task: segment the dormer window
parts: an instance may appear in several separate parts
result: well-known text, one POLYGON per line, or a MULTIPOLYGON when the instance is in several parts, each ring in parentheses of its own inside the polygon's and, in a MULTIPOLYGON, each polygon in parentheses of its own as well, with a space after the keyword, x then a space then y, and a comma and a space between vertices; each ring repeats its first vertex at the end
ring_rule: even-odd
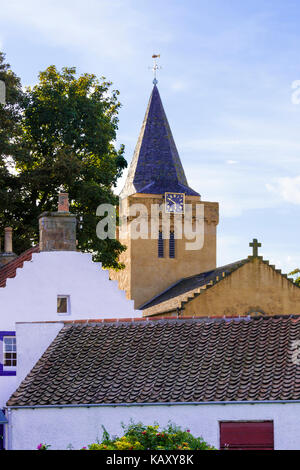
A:
POLYGON ((66 315, 70 314, 70 296, 66 295, 58 295, 57 298, 57 313, 60 315, 66 315))

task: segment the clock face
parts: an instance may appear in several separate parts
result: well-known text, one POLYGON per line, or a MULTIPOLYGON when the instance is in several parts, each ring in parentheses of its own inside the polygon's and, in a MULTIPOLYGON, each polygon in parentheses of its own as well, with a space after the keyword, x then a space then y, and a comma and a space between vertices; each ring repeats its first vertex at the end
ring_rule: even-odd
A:
POLYGON ((184 194, 180 193, 165 193, 165 211, 169 213, 173 213, 182 214, 184 213, 184 194))

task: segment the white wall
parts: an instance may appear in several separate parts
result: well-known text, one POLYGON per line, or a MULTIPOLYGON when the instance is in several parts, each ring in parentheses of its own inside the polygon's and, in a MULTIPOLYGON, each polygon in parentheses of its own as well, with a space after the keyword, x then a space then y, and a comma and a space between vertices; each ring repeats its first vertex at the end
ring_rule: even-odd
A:
MULTIPOLYGON (((16 389, 16 376, 0 376, 0 409, 4 407, 7 401, 10 396, 16 389)), ((0 347, 2 343, 3 342, 0 342, 0 347)))
POLYGON ((16 332, 18 352, 17 371, 17 377, 15 389, 19 386, 20 382, 25 378, 55 338, 60 330, 64 327, 63 321, 58 323, 24 323, 26 324, 18 323, 16 325, 16 332))
POLYGON ((16 324, 16 332, 18 353, 17 372, 17 376, 0 376, 0 408, 4 407, 8 399, 18 387, 20 383, 30 371, 57 335, 60 330, 65 324, 61 322, 59 323, 16 324))
POLYGON ((47 321, 51 320, 58 321, 62 319, 88 319, 141 316, 140 312, 134 310, 133 301, 126 299, 125 292, 119 289, 117 281, 110 281, 108 270, 103 270, 100 263, 94 263, 90 254, 78 252, 68 252, 59 251, 55 252, 43 252, 33 254, 31 261, 25 262, 23 268, 18 268, 16 277, 8 279, 5 288, 0 288, 0 330, 14 330, 15 322, 34 321, 47 321), (61 316, 57 314, 57 295, 69 295, 71 300, 71 315, 61 316))
POLYGON ((98 407, 23 409, 11 409, 12 439, 12 449, 35 449, 40 442, 50 444, 52 449, 66 449, 70 443, 76 450, 101 438, 102 434, 101 424, 113 435, 122 435, 120 422, 129 423, 131 418, 136 422, 141 421, 145 424, 152 424, 156 421, 161 425, 165 425, 170 421, 189 429, 196 436, 202 436, 210 444, 219 448, 219 421, 226 420, 274 420, 274 441, 275 449, 300 449, 300 403, 287 404, 197 405, 147 406, 133 406, 129 407, 119 406, 98 407))
MULTIPOLYGON (((15 278, 8 279, 5 287, 0 289, 0 331, 15 331, 15 322, 54 321, 84 319, 119 318, 141 316, 141 312, 134 310, 133 301, 127 300, 125 292, 119 289, 117 281, 110 281, 108 271, 101 268, 101 264, 92 262, 92 255, 87 253, 58 251, 54 252, 44 252, 33 254, 32 260, 24 263, 23 268, 19 268, 15 278), (57 315, 57 295, 70 295, 71 315, 57 315)), ((6 377, 0 376, 0 408, 4 406, 15 387, 16 377, 6 377)), ((22 351, 17 338, 17 345, 18 355, 22 351)), ((32 344, 33 349, 37 346, 32 344)))

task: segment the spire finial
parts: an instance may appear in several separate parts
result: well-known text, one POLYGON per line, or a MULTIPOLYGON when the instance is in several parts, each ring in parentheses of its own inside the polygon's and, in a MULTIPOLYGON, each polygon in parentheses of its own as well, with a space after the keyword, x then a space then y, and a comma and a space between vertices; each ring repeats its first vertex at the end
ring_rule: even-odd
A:
POLYGON ((156 77, 156 71, 162 68, 157 64, 157 59, 160 58, 160 54, 153 54, 152 57, 154 63, 153 64, 152 70, 154 74, 154 78, 153 83, 155 85, 157 85, 158 81, 156 77))
POLYGON ((254 257, 258 257, 258 248, 262 246, 261 243, 259 243, 257 239, 253 239, 253 242, 248 244, 250 245, 249 246, 253 248, 253 252, 252 256, 254 257))

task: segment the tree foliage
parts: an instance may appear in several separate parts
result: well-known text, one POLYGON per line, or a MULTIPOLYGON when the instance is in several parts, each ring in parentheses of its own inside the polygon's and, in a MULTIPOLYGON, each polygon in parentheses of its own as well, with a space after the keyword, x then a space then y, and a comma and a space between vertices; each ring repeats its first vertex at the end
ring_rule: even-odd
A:
POLYGON ((296 275, 300 274, 300 269, 296 268, 298 269, 296 269, 289 273, 289 275, 296 276, 295 279, 294 278, 294 283, 298 285, 300 288, 300 276, 298 276, 296 275))
POLYGON ((0 51, 0 79, 5 83, 6 89, 6 105, 0 104, 0 229, 2 235, 5 225, 11 225, 15 226, 14 222, 17 216, 16 211, 20 203, 19 181, 15 174, 11 171, 14 169, 14 163, 21 151, 20 142, 22 131, 22 113, 24 105, 24 95, 22 91, 20 79, 11 71, 10 65, 5 62, 5 55, 0 51))
POLYGON ((2 55, 2 66, 6 71, 7 77, 15 77, 11 87, 18 105, 8 104, 1 110, 8 116, 9 128, 14 126, 9 133, 7 147, 1 146, 1 155, 4 162, 3 173, 7 179, 0 211, 0 230, 6 225, 12 225, 15 229, 15 251, 20 252, 38 241, 38 217, 43 211, 57 211, 58 192, 62 190, 69 193, 71 212, 82 218, 82 229, 77 231, 78 247, 81 251, 92 252, 96 261, 101 261, 105 266, 120 267, 117 261, 119 253, 125 248, 116 240, 99 240, 96 234, 96 226, 99 219, 96 215, 96 208, 103 203, 118 204, 118 199, 113 192, 113 188, 126 165, 126 161, 123 156, 124 148, 116 149, 114 144, 118 123, 118 113, 120 106, 118 99, 119 92, 111 89, 111 83, 102 78, 98 80, 95 75, 87 73, 77 77, 75 68, 64 68, 60 71, 53 65, 40 73, 38 83, 22 92, 19 80, 11 72, 2 55), (13 174, 8 167, 8 160, 13 161, 13 174), (17 149, 10 148, 14 139, 17 149), (13 120, 13 112, 17 113, 17 119, 13 120), (11 205, 11 211, 6 209, 11 205))

